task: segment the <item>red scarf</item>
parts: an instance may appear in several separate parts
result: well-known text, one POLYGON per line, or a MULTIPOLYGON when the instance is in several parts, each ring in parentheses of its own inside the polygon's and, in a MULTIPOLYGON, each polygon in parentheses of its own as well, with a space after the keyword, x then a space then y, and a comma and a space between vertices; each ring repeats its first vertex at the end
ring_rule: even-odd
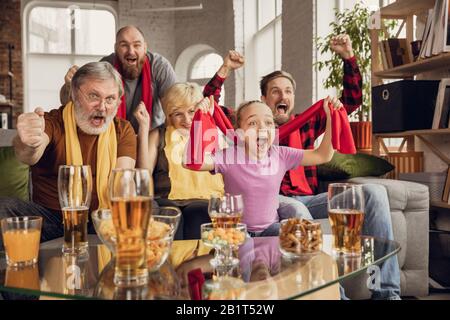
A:
MULTIPOLYGON (((298 188, 304 194, 312 195, 313 193, 309 185, 305 176, 304 166, 299 166, 296 168, 292 169, 288 172, 291 182, 292 186, 298 188)), ((298 129, 288 135, 288 146, 292 148, 303 149, 300 132, 298 129)), ((290 122, 294 120, 294 116, 291 116, 290 122)))
MULTIPOLYGON (((291 117, 290 121, 279 128, 279 136, 281 141, 288 136, 288 146, 293 148, 302 149, 303 147, 299 129, 308 121, 313 117, 326 117, 323 107, 323 100, 320 100, 312 106, 302 113, 295 117, 291 117)), ((342 153, 348 154, 352 154, 356 153, 356 150, 347 115, 345 108, 337 110, 330 108, 332 125, 332 147, 342 153)), ((297 188, 304 194, 312 195, 313 193, 306 179, 303 165, 289 171, 289 174, 292 186, 297 188)))
MULTIPOLYGON (((152 89, 152 82, 151 69, 149 59, 146 54, 141 74, 142 75, 141 82, 142 93, 141 94, 141 101, 143 101, 150 116, 150 119, 152 119, 152 108, 153 104, 152 89)), ((118 108, 117 114, 116 116, 123 119, 126 119, 126 102, 125 91, 121 98, 121 102, 118 108)), ((119 65, 118 59, 116 57, 114 65, 115 69, 120 73, 121 69, 119 65)), ((122 77, 123 84, 125 89, 124 77, 122 77)))
MULTIPOLYGON (((217 135, 205 135, 204 133, 209 129, 218 128, 225 133, 227 129, 232 129, 231 124, 219 106, 215 102, 214 116, 202 113, 199 109, 194 116, 191 128, 190 135, 189 146, 187 156, 187 167, 194 170, 199 170, 202 165, 205 150, 211 151, 217 147, 217 135)), ((332 125, 332 142, 333 148, 344 154, 355 154, 356 150, 347 115, 345 108, 337 110, 330 108, 332 125)), ((279 141, 289 137, 288 144, 291 147, 301 149, 302 143, 299 129, 309 121, 312 117, 326 117, 323 107, 323 100, 320 100, 301 114, 297 115, 294 119, 279 127, 279 141)), ((304 172, 304 167, 300 166, 290 171, 290 176, 292 184, 297 187, 301 188, 308 194, 313 194, 311 189, 307 182, 304 172)))
POLYGON ((205 281, 205 278, 200 268, 196 268, 198 269, 191 270, 188 274, 189 292, 192 301, 193 300, 202 300, 202 287, 205 281))
MULTIPOLYGON (((330 107, 332 126, 332 140, 333 148, 343 154, 355 154, 356 150, 347 114, 345 108, 341 108, 337 111, 330 107)), ((289 136, 293 132, 297 131, 311 119, 318 116, 322 118, 326 117, 323 107, 323 100, 320 100, 305 111, 298 115, 294 119, 279 127, 279 139, 282 140, 289 136)), ((301 146, 301 138, 299 142, 301 146)), ((291 146, 290 141, 288 146, 291 146)), ((300 137, 299 133, 298 137, 300 137)))

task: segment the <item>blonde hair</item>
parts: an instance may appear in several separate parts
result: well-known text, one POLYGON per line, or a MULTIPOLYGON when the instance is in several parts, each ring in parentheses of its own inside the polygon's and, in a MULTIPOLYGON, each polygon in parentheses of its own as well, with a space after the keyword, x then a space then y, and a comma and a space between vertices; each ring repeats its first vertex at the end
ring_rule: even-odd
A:
POLYGON ((249 101, 245 101, 241 103, 237 109, 236 114, 236 125, 238 129, 240 126, 240 122, 242 119, 242 113, 244 109, 253 104, 257 103, 261 104, 266 105, 265 103, 259 100, 253 100, 249 101))
POLYGON ((173 109, 182 108, 194 105, 199 102, 203 98, 202 91, 199 85, 195 83, 187 82, 182 83, 176 83, 169 88, 166 92, 164 96, 161 101, 164 112, 166 117, 166 123, 169 123, 169 116, 173 113, 173 109))

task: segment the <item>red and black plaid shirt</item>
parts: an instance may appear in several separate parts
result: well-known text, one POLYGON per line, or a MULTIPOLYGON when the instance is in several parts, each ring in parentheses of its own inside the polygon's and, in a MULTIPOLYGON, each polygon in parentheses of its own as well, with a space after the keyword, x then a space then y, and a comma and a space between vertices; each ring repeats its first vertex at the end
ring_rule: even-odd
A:
MULTIPOLYGON (((362 103, 362 78, 355 57, 344 60, 343 92, 340 100, 343 104, 348 114, 356 110, 362 103)), ((315 140, 325 131, 326 123, 326 119, 325 114, 310 119, 300 130, 302 145, 303 149, 313 149, 315 140)), ((220 99, 221 88, 225 79, 216 74, 206 85, 203 92, 204 96, 214 95, 216 101, 220 99)), ((305 166, 305 175, 313 193, 316 193, 318 184, 317 175, 317 166, 305 166)), ((280 190, 283 195, 305 195, 292 186, 289 174, 286 174, 283 179, 280 190)), ((222 107, 226 115, 233 119, 235 114, 231 109, 222 107)), ((287 139, 284 141, 280 141, 280 145, 287 145, 287 139)))

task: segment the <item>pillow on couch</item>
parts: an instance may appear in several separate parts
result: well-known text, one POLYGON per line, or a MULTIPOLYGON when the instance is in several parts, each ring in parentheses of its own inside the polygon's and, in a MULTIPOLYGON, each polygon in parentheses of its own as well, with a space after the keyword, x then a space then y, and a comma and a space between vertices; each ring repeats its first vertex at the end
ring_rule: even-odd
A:
POLYGON ((0 196, 5 197, 13 197, 21 199, 25 201, 29 199, 29 191, 28 187, 29 173, 29 166, 26 165, 17 160, 13 147, 0 147, 0 196))
POLYGON ((331 161, 325 164, 318 166, 318 176, 319 180, 327 181, 331 181, 354 178, 354 177, 375 176, 381 176, 393 170, 395 167, 387 161, 379 157, 363 153, 359 153, 352 155, 346 154, 342 154, 335 152, 331 161))

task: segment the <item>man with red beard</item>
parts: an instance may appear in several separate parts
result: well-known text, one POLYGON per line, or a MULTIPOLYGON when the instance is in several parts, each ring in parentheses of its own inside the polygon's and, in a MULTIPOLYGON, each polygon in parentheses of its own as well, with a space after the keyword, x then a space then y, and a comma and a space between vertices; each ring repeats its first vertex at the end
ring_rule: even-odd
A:
MULTIPOLYGON (((139 126, 134 114, 139 104, 143 104, 151 117, 151 129, 155 128, 163 124, 165 119, 160 100, 166 90, 174 84, 176 80, 176 75, 169 61, 158 53, 148 51, 146 42, 142 31, 136 27, 130 25, 122 28, 116 33, 115 53, 101 59, 101 61, 106 61, 113 65, 119 72, 122 76, 125 92, 118 110, 117 116, 121 118, 129 120, 137 134, 139 126)), ((72 66, 67 73, 65 77, 65 85, 61 88, 60 95, 61 102, 64 106, 69 100, 69 91, 71 79, 78 68, 77 66, 72 66)))
MULTIPOLYGON (((14 146, 17 159, 31 167, 33 193, 31 202, 10 198, 0 198, 0 219, 8 217, 30 215, 43 217, 41 240, 46 241, 63 236, 63 223, 58 194, 58 170, 60 165, 90 165, 93 185, 90 211, 102 207, 107 201, 107 185, 109 173, 115 168, 134 168, 136 156, 136 134, 128 121, 115 117, 123 93, 122 76, 107 62, 91 62, 81 67, 75 74, 71 83, 71 101, 58 109, 45 112, 39 107, 33 112, 21 114, 17 122, 17 135, 14 139, 14 146)), ((0 249, 4 245, 0 236, 0 249)), ((89 224, 91 233, 94 228, 89 224)))

